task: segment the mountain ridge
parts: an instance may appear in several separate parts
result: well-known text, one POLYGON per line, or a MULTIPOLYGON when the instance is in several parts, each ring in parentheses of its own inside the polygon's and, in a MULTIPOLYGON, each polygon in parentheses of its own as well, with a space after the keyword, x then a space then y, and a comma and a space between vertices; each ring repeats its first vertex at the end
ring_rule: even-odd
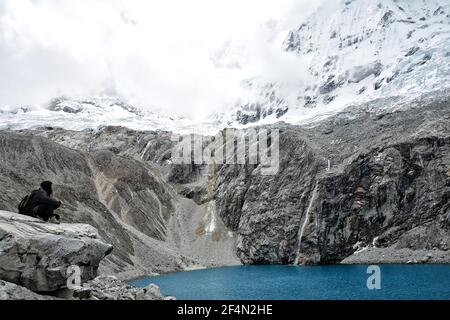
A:
POLYGON ((59 98, 52 100, 46 108, 26 107, 0 111, 3 120, 0 129, 28 129, 40 126, 60 126, 71 130, 96 129, 106 126, 125 126, 135 130, 159 130, 185 133, 214 134, 226 127, 243 127, 280 121, 295 124, 336 113, 350 105, 362 104, 382 98, 390 97, 408 102, 424 94, 448 89, 450 76, 450 4, 443 0, 422 1, 391 0, 383 1, 357 0, 353 1, 339 0, 324 4, 290 31, 282 46, 283 53, 305 64, 306 75, 300 72, 292 79, 282 79, 278 82, 271 82, 257 76, 241 81, 244 95, 237 104, 222 112, 213 112, 202 120, 189 119, 180 115, 153 111, 147 107, 133 105, 117 97, 59 98))

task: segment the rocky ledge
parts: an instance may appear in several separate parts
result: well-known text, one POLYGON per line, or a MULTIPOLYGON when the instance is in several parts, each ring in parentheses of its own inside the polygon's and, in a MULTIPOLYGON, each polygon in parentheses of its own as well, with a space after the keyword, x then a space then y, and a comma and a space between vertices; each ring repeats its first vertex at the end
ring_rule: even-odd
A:
POLYGON ((97 277, 97 273, 100 262, 113 250, 113 246, 102 241, 94 227, 84 224, 62 224, 58 225, 46 223, 38 219, 0 210, 0 299, 29 300, 44 300, 60 298, 69 299, 141 299, 151 300, 164 298, 157 287, 153 286, 143 289, 134 288, 114 278, 102 276, 97 277), (82 286, 69 290, 67 286, 69 276, 68 268, 75 266, 79 267, 82 286))
POLYGON ((0 300, 52 300, 57 299, 53 297, 40 295, 25 288, 12 283, 7 282, 0 280, 0 300))
POLYGON ((361 249, 345 259, 340 263, 345 264, 405 264, 403 263, 412 264, 432 263, 441 264, 446 264, 450 263, 450 257, 447 251, 438 250, 437 248, 432 250, 414 250, 407 248, 399 249, 394 246, 386 248, 379 248, 373 247, 361 249))
POLYGON ((108 276, 102 275, 84 285, 81 289, 74 294, 80 299, 101 300, 171 300, 176 299, 173 297, 164 297, 156 285, 152 284, 144 288, 135 288, 119 280, 113 276, 108 276))

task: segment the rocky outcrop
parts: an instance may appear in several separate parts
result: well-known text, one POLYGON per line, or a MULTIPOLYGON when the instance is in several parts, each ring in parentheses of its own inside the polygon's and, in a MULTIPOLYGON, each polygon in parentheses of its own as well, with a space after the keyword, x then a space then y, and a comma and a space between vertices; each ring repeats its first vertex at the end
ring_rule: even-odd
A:
POLYGON ((96 276, 100 262, 113 250, 112 246, 100 240, 97 230, 91 226, 83 224, 61 224, 57 225, 44 222, 38 219, 9 212, 0 211, 0 300, 52 300, 56 299, 87 300, 157 300, 170 299, 164 297, 157 286, 151 285, 144 288, 136 288, 129 285, 112 276, 96 276), (68 285, 74 266, 79 267, 81 283, 71 282, 71 286, 68 285))
POLYGON ((389 99, 349 109, 331 118, 308 127, 300 127, 288 125, 275 125, 280 131, 280 170, 277 175, 261 177, 256 166, 222 166, 218 173, 215 196, 219 214, 229 227, 237 233, 237 252, 243 263, 337 263, 364 247, 372 247, 417 250, 438 250, 448 257, 450 194, 450 119, 448 113, 450 106, 448 98, 429 99, 424 97, 401 111, 377 113, 377 104, 389 104, 389 99))
POLYGON ((50 296, 46 296, 40 295, 29 290, 23 287, 19 286, 15 284, 0 280, 0 301, 5 300, 28 300, 26 301, 35 300, 54 300, 55 298, 50 296))
POLYGON ((5 300, 61 300, 65 299, 70 300, 175 300, 175 297, 168 296, 166 297, 162 295, 159 289, 156 285, 151 284, 144 288, 137 288, 129 285, 113 276, 107 276, 103 275, 83 284, 83 286, 75 289, 61 292, 59 297, 39 294, 25 288, 12 283, 0 280, 0 301, 5 300))
POLYGON ((440 249, 426 250, 400 249, 394 245, 395 246, 384 248, 368 247, 356 252, 342 261, 341 264, 422 264, 426 263, 439 264, 450 264, 450 255, 448 251, 438 250, 440 249))
POLYGON ((0 279, 25 287, 36 292, 52 292, 66 287, 68 276, 67 269, 71 266, 79 266, 81 273, 81 281, 87 281, 95 278, 101 261, 112 251, 113 247, 100 240, 96 229, 88 225, 76 224, 65 224, 57 225, 45 223, 41 220, 8 212, 0 211, 0 279))
POLYGON ((83 300, 161 300, 170 299, 170 297, 166 298, 162 295, 158 287, 152 284, 144 288, 139 288, 133 287, 119 280, 113 276, 99 276, 93 280, 84 284, 82 288, 78 291, 79 298, 83 300))

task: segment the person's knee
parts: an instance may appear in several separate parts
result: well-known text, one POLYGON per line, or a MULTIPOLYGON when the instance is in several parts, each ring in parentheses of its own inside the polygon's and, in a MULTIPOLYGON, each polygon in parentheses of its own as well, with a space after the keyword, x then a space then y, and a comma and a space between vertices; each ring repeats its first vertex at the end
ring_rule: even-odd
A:
POLYGON ((44 220, 48 220, 48 219, 51 215, 51 211, 48 206, 44 205, 40 205, 37 207, 36 214, 37 216, 43 218, 44 220))

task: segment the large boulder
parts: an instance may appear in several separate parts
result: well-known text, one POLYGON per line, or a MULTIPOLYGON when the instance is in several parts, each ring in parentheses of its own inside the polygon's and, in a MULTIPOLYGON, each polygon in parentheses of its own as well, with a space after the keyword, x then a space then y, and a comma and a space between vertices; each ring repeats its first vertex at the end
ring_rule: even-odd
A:
POLYGON ((113 247, 98 239, 98 232, 94 227, 83 224, 62 224, 58 225, 45 223, 41 220, 0 210, 0 279, 25 287, 36 292, 52 292, 66 287, 67 279, 67 267, 72 266, 79 266, 81 271, 81 278, 82 282, 94 279, 97 275, 97 270, 102 259, 112 251, 113 247))
POLYGON ((55 300, 56 298, 49 296, 45 296, 37 294, 25 288, 12 283, 7 282, 0 280, 0 301, 5 300, 55 300))

